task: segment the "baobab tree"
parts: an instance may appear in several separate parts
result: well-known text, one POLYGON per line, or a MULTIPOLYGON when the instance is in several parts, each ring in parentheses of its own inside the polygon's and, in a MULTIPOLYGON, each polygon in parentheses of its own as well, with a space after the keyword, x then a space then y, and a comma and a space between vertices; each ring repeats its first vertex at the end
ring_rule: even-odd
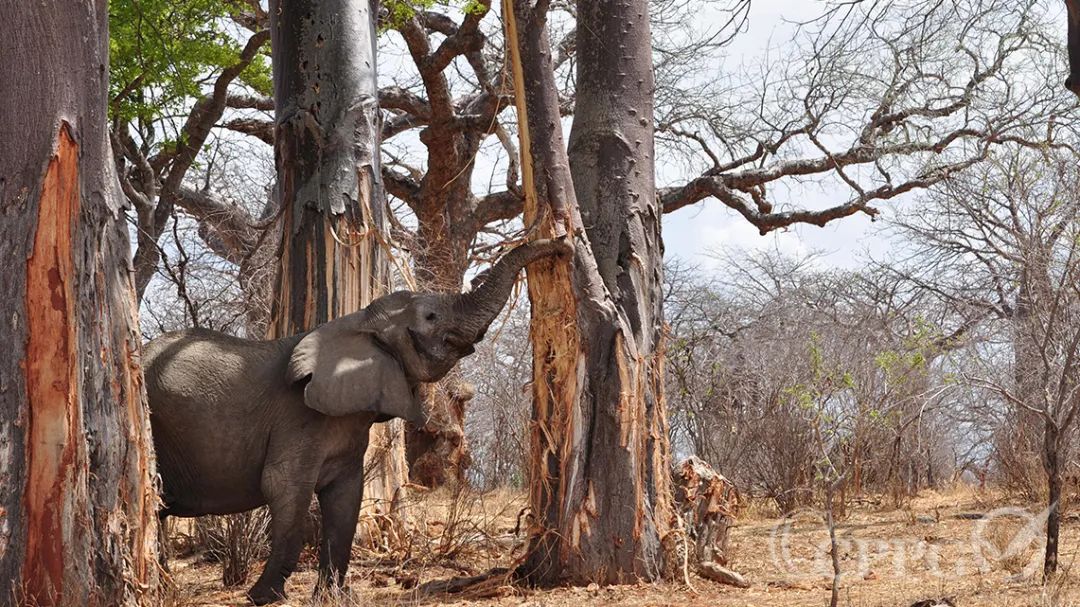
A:
MULTIPOLYGON (((577 37, 577 75, 569 155, 563 152, 559 106, 547 24, 548 4, 507 0, 504 6, 515 74, 525 193, 525 224, 541 236, 572 238, 576 252, 571 267, 556 262, 529 270, 534 366, 530 498, 536 522, 527 558, 518 573, 534 582, 654 580, 662 570, 661 542, 673 525, 669 500, 667 427, 664 415, 660 216, 710 197, 734 209, 764 233, 798 223, 822 224, 858 213, 877 215, 871 204, 930 186, 982 162, 996 143, 1031 141, 1031 117, 1048 107, 1041 89, 1017 91, 1010 84, 1018 65, 1038 60, 1041 38, 1032 2, 1018 7, 1003 3, 979 11, 923 4, 918 12, 882 13, 875 8, 836 23, 828 22, 812 37, 805 71, 793 74, 795 97, 737 139, 716 136, 726 154, 714 150, 710 138, 687 128, 697 124, 717 134, 723 117, 688 109, 661 122, 657 132, 670 132, 698 144, 714 166, 685 185, 656 190, 653 141, 654 87, 646 2, 579 4, 577 37), (773 202, 767 186, 781 180, 811 176, 833 179, 851 192, 850 199, 822 209, 782 209, 773 202), (844 91, 869 104, 867 112, 850 114, 844 91), (1020 31, 1038 43, 1004 44, 1020 31), (886 48, 874 62, 858 49, 886 48), (1017 114, 999 112, 1002 105, 1018 108, 1017 114), (780 151, 802 151, 793 161, 780 151), (941 73, 924 65, 948 66, 941 73), (874 23, 868 34, 856 29, 874 23)), ((742 107, 763 107, 756 97, 742 107)))
POLYGON ((11 350, 0 363, 0 478, 5 490, 0 502, 0 603, 44 605, 150 605, 157 591, 157 499, 153 483, 154 459, 139 360, 140 345, 122 197, 109 153, 107 124, 108 34, 106 2, 59 2, 44 4, 14 4, 6 8, 2 31, 6 51, 0 66, 0 132, 6 144, 0 155, 0 204, 6 216, 0 224, 0 254, 5 261, 0 333, 11 350))
MULTIPOLYGON (((994 144, 1027 137, 1030 126, 1048 122, 1057 136, 1072 128, 1073 99, 1054 94, 1053 44, 1034 1, 944 4, 914 2, 843 4, 841 12, 827 10, 821 20, 803 26, 780 62, 755 66, 757 73, 715 72, 720 62, 713 52, 727 36, 687 35, 678 28, 690 27, 697 4, 665 1, 653 16, 658 28, 651 53, 656 69, 654 128, 660 157, 686 160, 687 171, 658 188, 665 214, 699 204, 724 204, 765 232, 802 222, 818 225, 855 214, 877 216, 875 204, 916 191, 978 164, 994 144), (814 183, 844 198, 818 208, 803 208, 784 195, 794 180, 814 183), (1019 75, 1046 72, 1048 85, 1011 87, 1019 75), (709 69, 707 83, 696 77, 709 69)), ((520 237, 523 182, 513 139, 515 123, 505 110, 514 92, 499 34, 486 1, 459 16, 444 8, 427 7, 388 16, 382 44, 397 45, 409 61, 379 90, 384 144, 383 182, 399 210, 416 221, 399 221, 387 211, 393 248, 409 255, 418 287, 437 290, 460 289, 467 268, 489 257, 493 241, 520 237), (497 164, 489 186, 479 185, 476 171, 494 155, 510 159, 497 164), (418 146, 396 145, 409 132, 420 135, 418 146)), ((275 208, 228 192, 236 188, 208 178, 202 188, 187 187, 199 196, 178 196, 176 207, 195 220, 206 245, 238 265, 244 293, 268 292, 261 268, 270 256, 256 252, 277 246, 263 228, 275 208)), ((435 391, 433 422, 410 433, 411 457, 427 484, 458 475, 456 462, 466 461, 460 422, 468 389, 455 380, 435 391)), ((273 111, 274 98, 257 88, 258 56, 233 80, 215 133, 242 132, 253 142, 273 143, 274 128, 263 112, 273 111)), ((574 11, 560 12, 551 43, 560 117, 575 113, 578 30, 574 11)), ((268 16, 256 2, 233 3, 227 16, 252 36, 267 27, 268 16)), ((741 23, 740 1, 731 15, 734 25, 741 23)), ((138 190, 134 161, 127 172, 138 190)))
MULTIPOLYGON (((174 241, 180 261, 169 260, 162 238, 170 225, 176 227, 178 209, 197 222, 201 243, 234 268, 244 314, 241 332, 258 336, 300 331, 357 308, 389 287, 384 203, 378 162, 379 122, 376 98, 357 110, 370 125, 356 132, 357 142, 345 143, 357 118, 348 112, 323 133, 339 143, 334 154, 320 154, 318 163, 307 158, 311 141, 301 138, 307 131, 292 129, 297 133, 286 151, 298 150, 277 163, 286 178, 276 191, 291 204, 299 197, 296 209, 283 207, 280 198, 244 199, 233 185, 224 195, 209 185, 219 155, 203 153, 221 129, 249 132, 254 124, 271 132, 264 140, 273 144, 273 123, 254 120, 243 111, 274 111, 269 64, 270 15, 258 2, 189 4, 143 3, 136 7, 122 0, 112 6, 112 19, 124 36, 115 44, 122 69, 113 83, 111 102, 111 139, 124 193, 135 209, 135 268, 137 292, 140 300, 155 273, 166 274, 188 304, 193 298, 186 281, 183 245, 174 241), (304 222, 326 211, 349 226, 304 226, 304 222), (282 234, 286 234, 285 267, 301 276, 284 275, 284 283, 276 283, 282 234), (374 173, 344 169, 370 154, 375 149, 374 173), (310 273, 302 265, 308 247, 320 256, 310 273), (336 245, 333 229, 342 237, 364 235, 363 242, 336 245), (308 289, 292 283, 293 278, 332 286, 324 289, 308 289), (248 37, 239 43, 223 33, 230 24, 248 37), (324 204, 321 211, 303 205, 310 199, 324 204), (164 118, 173 112, 181 112, 179 122, 164 118), (328 229, 325 243, 315 232, 328 229), (205 78, 205 92, 195 81, 205 78), (175 130, 175 138, 162 137, 175 130), (271 307, 277 312, 272 324, 271 307)), ((351 66, 318 62, 299 67, 288 83, 293 94, 320 81, 348 81, 349 87, 322 90, 296 102, 325 103, 333 95, 335 107, 320 108, 323 115, 344 109, 337 105, 369 99, 356 86, 375 87, 374 48, 374 41, 351 32, 347 40, 359 63, 370 62, 365 81, 358 84, 351 66)), ((388 500, 405 481, 400 421, 372 431, 384 449, 370 449, 369 496, 388 500)), ((187 322, 200 323, 199 314, 188 314, 187 322)), ((347 7, 352 14, 364 7, 347 7)))
POLYGON ((547 2, 504 1, 519 115, 527 225, 538 225, 538 233, 572 239, 575 251, 572 263, 558 262, 529 269, 534 369, 530 462, 530 502, 537 522, 520 575, 532 583, 551 583, 559 580, 617 582, 658 578, 663 568, 662 540, 670 530, 672 514, 666 420, 663 399, 660 210, 654 187, 652 130, 653 78, 647 1, 603 2, 578 7, 579 30, 590 34, 576 43, 579 57, 575 119, 570 144, 571 165, 564 150, 547 24, 547 2))
MULTIPOLYGON (((304 0, 276 0, 270 6, 276 107, 275 145, 280 213, 280 255, 268 333, 273 337, 292 336, 359 309, 391 290, 387 227, 380 171, 375 6, 370 0, 343 0, 329 3, 304 0)), ((376 426, 371 435, 376 447, 368 453, 370 468, 379 472, 367 478, 368 497, 390 503, 406 480, 402 421, 394 421, 376 426)))

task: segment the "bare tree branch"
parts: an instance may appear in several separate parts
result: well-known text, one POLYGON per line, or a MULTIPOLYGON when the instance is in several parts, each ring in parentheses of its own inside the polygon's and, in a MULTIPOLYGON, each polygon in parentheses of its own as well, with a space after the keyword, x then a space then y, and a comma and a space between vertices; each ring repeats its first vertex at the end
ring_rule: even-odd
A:
POLYGON ((272 146, 274 142, 274 122, 267 120, 263 120, 251 118, 238 118, 222 122, 219 127, 255 137, 267 144, 272 146))

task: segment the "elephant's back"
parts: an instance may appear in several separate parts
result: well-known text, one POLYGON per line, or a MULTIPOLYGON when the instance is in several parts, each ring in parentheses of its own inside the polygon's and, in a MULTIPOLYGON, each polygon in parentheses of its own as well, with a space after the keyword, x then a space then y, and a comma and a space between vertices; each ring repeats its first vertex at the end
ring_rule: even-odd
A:
POLYGON ((151 410, 177 406, 180 402, 215 408, 231 406, 273 389, 282 376, 288 357, 287 345, 279 341, 260 341, 244 339, 205 329, 195 328, 164 334, 150 341, 144 349, 143 362, 151 410))
POLYGON ((289 401, 292 392, 282 392, 284 366, 291 348, 288 343, 247 340, 204 329, 190 329, 160 336, 145 345, 143 359, 153 434, 163 486, 163 496, 168 514, 184 516, 238 512, 265 503, 260 490, 261 473, 273 425, 282 418, 280 411, 289 401))

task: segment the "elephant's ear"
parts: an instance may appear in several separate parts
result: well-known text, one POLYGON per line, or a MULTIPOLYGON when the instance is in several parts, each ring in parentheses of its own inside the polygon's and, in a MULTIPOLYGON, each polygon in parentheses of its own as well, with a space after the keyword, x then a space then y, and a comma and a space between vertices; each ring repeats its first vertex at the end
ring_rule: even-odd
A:
POLYGON ((373 335, 343 327, 337 323, 329 323, 303 337, 294 348, 288 365, 287 378, 291 385, 311 377, 304 389, 304 399, 307 406, 326 415, 339 416, 362 412, 370 412, 378 415, 380 421, 397 416, 422 426, 425 422, 417 392, 407 381, 404 371, 396 359, 376 343, 373 335))

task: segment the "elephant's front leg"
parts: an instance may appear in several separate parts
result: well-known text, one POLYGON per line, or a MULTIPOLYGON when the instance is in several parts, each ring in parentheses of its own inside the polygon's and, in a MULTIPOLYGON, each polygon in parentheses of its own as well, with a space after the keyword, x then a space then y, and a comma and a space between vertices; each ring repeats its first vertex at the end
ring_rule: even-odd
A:
POLYGON ((316 590, 333 585, 343 588, 358 519, 363 493, 363 457, 356 459, 357 465, 337 478, 317 493, 322 519, 322 531, 319 558, 319 583, 316 590))
POLYGON ((267 560, 262 574, 248 593, 248 598, 256 605, 263 605, 285 598, 284 583, 296 567, 303 541, 304 522, 314 489, 314 483, 282 482, 282 475, 264 473, 263 490, 268 499, 268 504, 271 517, 271 552, 267 560))

